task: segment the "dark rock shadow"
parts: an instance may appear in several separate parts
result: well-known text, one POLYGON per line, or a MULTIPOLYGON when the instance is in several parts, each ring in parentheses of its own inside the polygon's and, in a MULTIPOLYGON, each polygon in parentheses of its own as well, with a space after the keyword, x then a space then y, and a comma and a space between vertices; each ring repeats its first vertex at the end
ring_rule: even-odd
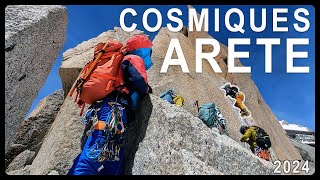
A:
POLYGON ((139 143, 144 139, 148 125, 149 120, 153 109, 153 106, 149 95, 147 95, 142 101, 139 106, 134 116, 134 120, 128 124, 126 135, 126 143, 124 151, 124 157, 125 165, 124 174, 127 175, 132 175, 132 169, 136 152, 138 149, 139 143))

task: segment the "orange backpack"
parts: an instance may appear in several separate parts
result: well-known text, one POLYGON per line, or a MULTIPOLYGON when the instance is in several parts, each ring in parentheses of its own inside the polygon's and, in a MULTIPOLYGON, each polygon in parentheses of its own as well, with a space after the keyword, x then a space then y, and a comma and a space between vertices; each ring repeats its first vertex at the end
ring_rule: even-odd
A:
POLYGON ((124 82, 122 75, 121 66, 122 60, 127 51, 125 46, 123 46, 119 41, 110 40, 106 43, 100 43, 95 47, 94 52, 94 58, 87 63, 80 73, 70 92, 71 97, 76 89, 76 93, 75 102, 76 102, 79 95, 79 99, 77 103, 81 107, 80 117, 82 114, 86 103, 91 105, 96 101, 101 99, 116 89, 123 90, 123 86, 124 82))

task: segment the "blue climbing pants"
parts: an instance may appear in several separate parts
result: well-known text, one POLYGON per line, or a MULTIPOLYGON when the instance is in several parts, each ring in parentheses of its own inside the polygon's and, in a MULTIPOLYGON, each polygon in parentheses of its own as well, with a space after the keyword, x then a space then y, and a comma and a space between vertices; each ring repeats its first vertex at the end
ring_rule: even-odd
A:
MULTIPOLYGON (((69 169, 68 175, 122 175, 124 172, 124 147, 121 147, 119 155, 119 161, 111 161, 105 160, 101 162, 95 161, 87 157, 87 153, 88 149, 96 144, 96 142, 101 140, 102 130, 94 130, 91 135, 87 138, 86 142, 82 151, 77 157, 74 161, 74 163, 70 170, 69 169)), ((116 99, 113 97, 108 97, 103 100, 101 107, 97 114, 98 115, 98 119, 103 121, 109 120, 112 113, 111 106, 107 103, 116 99)), ((127 110, 123 108, 123 114, 122 119, 124 125, 127 121, 127 110)))

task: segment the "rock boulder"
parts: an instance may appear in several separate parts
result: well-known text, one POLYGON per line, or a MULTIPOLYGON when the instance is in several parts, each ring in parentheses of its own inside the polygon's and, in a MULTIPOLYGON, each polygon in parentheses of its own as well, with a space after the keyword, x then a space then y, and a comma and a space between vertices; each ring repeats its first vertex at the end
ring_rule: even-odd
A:
POLYGON ((7 150, 21 122, 25 117, 28 111, 50 72, 55 61, 64 45, 66 34, 67 21, 68 21, 66 8, 62 6, 23 5, 10 5, 5 7, 5 95, 5 150, 7 150))
MULTIPOLYGON (((29 152, 29 150, 35 153, 34 155, 36 155, 42 143, 44 137, 47 133, 59 110, 64 100, 63 97, 63 93, 62 89, 57 91, 46 97, 39 102, 37 106, 31 113, 28 118, 24 120, 18 129, 13 139, 13 141, 10 145, 5 155, 6 163, 7 165, 11 162, 13 158, 20 156, 19 154, 26 151, 29 152)), ((32 161, 34 157, 30 160, 32 161)))
POLYGON ((273 174, 274 165, 253 155, 252 152, 246 149, 236 142, 227 136, 216 133, 209 128, 199 119, 177 105, 173 105, 153 95, 149 95, 143 100, 134 122, 128 129, 128 143, 126 151, 126 173, 136 175, 191 175, 195 174, 200 175, 217 175, 224 174, 228 175, 243 174, 273 174))

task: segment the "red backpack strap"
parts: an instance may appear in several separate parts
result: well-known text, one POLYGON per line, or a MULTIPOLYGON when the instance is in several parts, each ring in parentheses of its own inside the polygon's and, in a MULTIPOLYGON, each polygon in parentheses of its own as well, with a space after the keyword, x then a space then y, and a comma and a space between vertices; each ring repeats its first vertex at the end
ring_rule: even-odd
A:
POLYGON ((77 103, 80 108, 81 106, 80 116, 82 116, 86 102, 85 104, 83 101, 79 100, 77 103))

